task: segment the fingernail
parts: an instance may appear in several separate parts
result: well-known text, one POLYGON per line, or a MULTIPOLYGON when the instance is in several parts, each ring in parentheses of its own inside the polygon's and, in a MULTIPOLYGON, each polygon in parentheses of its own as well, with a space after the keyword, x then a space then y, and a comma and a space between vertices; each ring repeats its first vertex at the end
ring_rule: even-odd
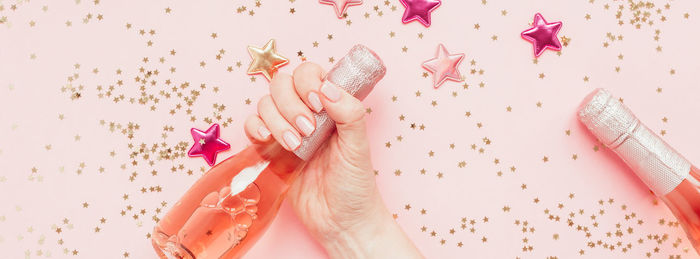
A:
POLYGON ((309 102, 316 113, 320 112, 323 109, 322 104, 320 100, 318 95, 314 92, 309 92, 308 97, 309 102))
POLYGON ((283 137, 286 144, 290 150, 294 150, 300 145, 300 141, 298 137, 293 133, 290 131, 288 130, 283 133, 283 137))
POLYGON ((330 101, 335 102, 339 100, 341 96, 340 89, 332 83, 331 83, 327 81, 325 82, 324 82, 321 88, 321 92, 323 93, 325 97, 329 99, 330 101))
POLYGON ((314 126, 305 116, 301 115, 296 117, 296 124, 297 126, 302 132, 305 136, 309 136, 314 130, 314 126))
POLYGON ((266 139, 271 133, 265 126, 261 126, 258 128, 258 132, 262 139, 266 139))

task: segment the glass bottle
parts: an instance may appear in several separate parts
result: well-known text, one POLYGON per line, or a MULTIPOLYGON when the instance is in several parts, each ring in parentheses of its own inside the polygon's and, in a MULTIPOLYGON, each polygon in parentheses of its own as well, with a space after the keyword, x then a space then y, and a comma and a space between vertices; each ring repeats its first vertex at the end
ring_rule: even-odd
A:
POLYGON ((696 251, 700 253, 700 171, 669 145, 636 118, 632 111, 615 98, 607 91, 603 89, 597 89, 585 98, 579 110, 579 120, 607 147, 616 153, 657 196, 664 202, 679 221, 696 251))
MULTIPOLYGON (((289 187, 298 176, 305 163, 335 130, 335 123, 323 112, 315 113, 316 129, 312 135, 303 138, 300 146, 292 152, 286 150, 275 142, 251 145, 212 168, 197 181, 157 224, 152 235, 152 243, 159 258, 187 258, 191 259, 220 258, 238 258, 245 254, 262 235, 275 217, 289 187)), ((365 98, 379 80, 384 76, 386 69, 377 55, 369 49, 361 45, 356 45, 327 73, 323 83, 336 85, 361 100, 365 98)))

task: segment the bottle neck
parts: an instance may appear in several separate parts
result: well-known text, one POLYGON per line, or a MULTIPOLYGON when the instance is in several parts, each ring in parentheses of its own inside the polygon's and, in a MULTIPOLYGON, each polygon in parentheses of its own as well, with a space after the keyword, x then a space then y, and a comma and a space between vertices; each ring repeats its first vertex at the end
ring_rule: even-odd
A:
POLYGON ((304 165, 305 161, 294 153, 286 150, 278 143, 273 141, 268 143, 262 143, 254 144, 247 149, 253 149, 263 164, 266 161, 270 161, 269 165, 264 166, 271 172, 278 175, 278 177, 286 182, 291 183, 298 173, 300 168, 304 165))
POLYGON ((668 193, 678 186, 688 175, 690 171, 691 165, 686 159, 638 120, 636 118, 633 124, 616 140, 611 143, 607 143, 607 146, 622 158, 627 164, 657 196, 662 196, 668 193))
MULTIPOLYGON (((314 119, 316 123, 315 129, 313 133, 309 136, 304 136, 299 147, 292 152, 302 160, 309 160, 313 155, 320 147, 330 136, 334 132, 336 128, 335 123, 328 115, 325 110, 318 113, 313 113, 314 119)), ((325 81, 324 84, 329 82, 325 81)))

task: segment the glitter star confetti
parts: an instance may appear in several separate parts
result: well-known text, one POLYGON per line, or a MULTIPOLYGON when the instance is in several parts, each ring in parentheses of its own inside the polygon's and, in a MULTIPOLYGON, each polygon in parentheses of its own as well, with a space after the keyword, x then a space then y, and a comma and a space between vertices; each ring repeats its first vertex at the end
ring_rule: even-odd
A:
POLYGON ((457 54, 450 54, 446 49, 443 44, 439 44, 436 57, 425 62, 421 65, 433 74, 433 86, 437 88, 444 83, 447 79, 459 82, 463 81, 458 69, 459 66, 465 55, 463 53, 457 54))
POLYGON ((319 0, 321 4, 333 5, 337 16, 339 18, 343 18, 343 15, 346 11, 349 6, 359 5, 362 4, 362 0, 319 0))
POLYGON ((220 128, 218 124, 214 124, 204 132, 198 129, 194 128, 191 129, 191 133, 194 141, 194 143, 188 152, 188 156, 193 157, 203 157, 207 163, 211 166, 215 165, 217 154, 220 152, 229 149, 231 146, 220 138, 220 128))
POLYGON ((247 72, 250 75, 257 74, 261 74, 270 81, 276 71, 281 67, 287 64, 290 61, 277 53, 276 48, 275 40, 271 38, 262 48, 258 48, 253 46, 248 46, 248 51, 250 55, 253 60, 252 60, 247 72))
POLYGON ((547 23, 541 14, 537 13, 534 18, 533 27, 522 32, 521 35, 525 40, 532 42, 534 50, 535 57, 539 57, 547 48, 557 51, 561 50, 561 44, 557 36, 558 33, 562 26, 562 22, 547 23))
MULTIPOLYGON (((339 20, 335 6, 313 1, 276 1, 254 0, 228 1, 191 8, 183 1, 139 1, 139 13, 130 5, 113 5, 103 0, 63 1, 0 1, 0 102, 11 110, 0 117, 0 195, 7 206, 0 207, 0 248, 4 258, 156 258, 151 241, 153 227, 164 219, 186 189, 211 167, 201 158, 187 156, 194 142, 186 130, 195 127, 203 131, 217 123, 222 138, 232 146, 217 155, 216 165, 247 144, 242 128, 261 97, 269 92, 264 74, 247 75, 251 60, 246 45, 262 48, 269 39, 279 40, 278 54, 290 60, 275 73, 290 72, 301 62, 311 61, 328 70, 353 43, 368 44, 386 63, 389 72, 364 104, 375 176, 388 210, 426 257, 457 257, 466 253, 478 258, 629 258, 700 259, 677 218, 620 161, 579 123, 570 104, 578 104, 585 94, 607 82, 612 91, 624 93, 622 101, 636 107, 652 101, 659 108, 646 115, 657 134, 671 141, 693 139, 692 120, 686 112, 700 110, 700 102, 691 102, 700 92, 699 87, 686 87, 699 80, 696 70, 700 49, 689 47, 699 22, 700 1, 566 1, 566 5, 536 7, 529 1, 445 1, 430 14, 436 26, 425 27, 417 17, 405 25, 401 19, 407 7, 398 0, 363 0, 361 5, 350 5, 339 20), (466 54, 457 68, 464 82, 447 82, 432 92, 433 74, 420 65, 434 56, 440 42, 451 52, 466 54), (519 34, 532 26, 539 11, 548 22, 568 21, 557 34, 562 50, 545 50, 540 57, 557 61, 535 58, 532 44, 519 34), (454 197, 438 204, 428 197, 454 197), (51 210, 38 205, 52 197, 51 210), (485 190, 495 191, 498 195, 478 196, 485 190), (34 76, 47 67, 53 72, 34 76), (642 74, 647 84, 623 83, 638 82, 642 74), (61 45, 49 40, 61 36, 61 45), (46 85, 46 91, 32 91, 46 85)), ((260 249, 254 254, 262 258, 306 258, 325 253, 317 246, 306 249, 260 249)), ((269 234, 299 248, 313 241, 306 232, 288 231, 278 237, 273 228, 269 234)), ((294 213, 279 213, 279 227, 294 219, 294 213)), ((686 157, 700 157, 700 149, 684 149, 686 157)))
POLYGON ((429 27, 431 24, 431 12, 441 5, 441 0, 400 0, 401 4, 405 7, 405 11, 402 18, 402 22, 405 24, 410 22, 414 20, 417 20, 426 27, 429 27))

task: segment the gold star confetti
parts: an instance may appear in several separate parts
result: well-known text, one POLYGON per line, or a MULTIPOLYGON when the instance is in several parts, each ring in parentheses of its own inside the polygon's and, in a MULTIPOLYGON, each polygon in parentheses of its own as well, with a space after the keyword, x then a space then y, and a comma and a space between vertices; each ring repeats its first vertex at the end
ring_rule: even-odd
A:
MULTIPOLYGON (((507 251, 510 258, 696 258, 678 220, 664 210, 663 202, 644 190, 635 190, 638 200, 619 193, 642 187, 626 184, 624 189, 589 185, 551 185, 560 182, 586 182, 603 174, 592 169, 614 161, 613 154, 581 128, 574 115, 576 103, 601 82, 633 80, 644 74, 646 84, 616 84, 617 90, 635 105, 648 101, 664 108, 692 89, 678 88, 693 79, 692 66, 682 59, 672 58, 678 39, 691 30, 696 18, 688 3, 589 0, 570 4, 572 9, 556 19, 568 21, 559 37, 564 50, 540 59, 523 56, 518 66, 494 66, 494 57, 477 52, 488 44, 499 44, 498 48, 518 50, 521 46, 506 29, 521 17, 522 10, 490 1, 477 1, 477 19, 459 21, 468 33, 455 46, 474 56, 465 62, 463 83, 447 90, 425 87, 430 75, 411 64, 425 55, 424 43, 443 38, 443 32, 391 22, 405 10, 397 0, 367 1, 357 13, 344 14, 341 19, 319 20, 304 28, 303 35, 289 34, 289 27, 306 21, 317 3, 291 0, 276 2, 248 0, 197 9, 210 16, 203 20, 191 10, 174 3, 142 3, 136 13, 95 0, 61 2, 7 1, 0 3, 0 30, 7 32, 6 43, 31 42, 16 53, 20 62, 12 62, 13 73, 0 79, 0 94, 10 107, 25 107, 14 102, 32 94, 39 101, 0 122, 0 133, 8 136, 1 148, 0 159, 15 159, 15 152, 44 155, 47 159, 11 164, 6 173, 0 172, 0 194, 31 192, 99 189, 105 192, 63 197, 54 204, 58 209, 47 213, 23 204, 9 204, 0 214, 0 243, 24 248, 17 251, 5 250, 10 258, 86 257, 96 253, 88 241, 97 235, 109 242, 115 229, 128 230, 135 242, 99 252, 106 258, 132 258, 150 243, 152 227, 170 210, 182 188, 172 182, 193 182, 207 172, 208 167, 191 163, 182 134, 194 125, 218 123, 234 136, 261 96, 267 94, 266 81, 242 71, 245 53, 240 47, 255 37, 278 38, 303 37, 292 50, 299 62, 317 62, 327 70, 342 57, 346 42, 369 44, 383 58, 390 72, 364 105, 378 186, 400 191, 384 193, 390 213, 427 257, 465 253, 478 257, 494 257, 494 247, 507 251), (468 206, 443 206, 423 198, 448 196, 476 200, 468 206), (265 31, 242 33, 240 25, 269 23, 272 16, 279 18, 265 31), (235 23, 202 25, 204 20, 222 20, 224 14, 238 16, 235 23), (15 75, 32 74, 48 66, 60 74, 29 78, 15 75), (58 34, 62 44, 26 38, 44 37, 47 31, 58 34), (496 197, 474 195, 474 190, 501 187, 496 197), (30 213, 46 215, 45 220, 24 221, 30 213), (573 57, 596 56, 583 67, 573 57), (416 182, 430 192, 403 192, 399 189, 416 189, 416 182), (36 84, 57 87, 46 91, 31 91, 36 84), (500 238, 502 230, 510 231, 511 238, 500 238), (157 25, 143 22, 152 18, 163 22, 157 25), (217 12, 206 8, 220 8, 231 12, 217 12), (572 29, 585 25, 586 33, 572 29), (98 62, 88 54, 100 53, 98 62), (197 47, 180 47, 182 41, 197 47), (54 130, 34 130, 35 125, 54 130), (31 140, 21 136, 26 129, 31 140)), ((650 122, 656 133, 665 137, 684 138, 688 130, 680 130, 676 113, 697 108, 691 101, 686 108, 659 111, 650 122)), ((273 49, 264 53, 267 44, 251 57, 251 66, 265 53, 281 57, 276 62, 290 63, 273 49)), ((257 68, 269 80, 282 67, 269 63, 257 68)), ((437 8, 434 23, 455 18, 437 8)), ((689 61, 698 53, 693 48, 680 48, 689 61)), ((448 8, 460 8, 463 3, 456 1, 448 8)), ((520 20, 523 28, 530 20, 520 20)))
POLYGON ((275 39, 271 39, 261 48, 254 47, 252 46, 248 46, 248 51, 252 59, 253 59, 248 69, 247 73, 250 75, 257 74, 259 73, 265 76, 268 80, 271 80, 273 75, 277 71, 279 67, 286 65, 290 61, 276 53, 275 39))

